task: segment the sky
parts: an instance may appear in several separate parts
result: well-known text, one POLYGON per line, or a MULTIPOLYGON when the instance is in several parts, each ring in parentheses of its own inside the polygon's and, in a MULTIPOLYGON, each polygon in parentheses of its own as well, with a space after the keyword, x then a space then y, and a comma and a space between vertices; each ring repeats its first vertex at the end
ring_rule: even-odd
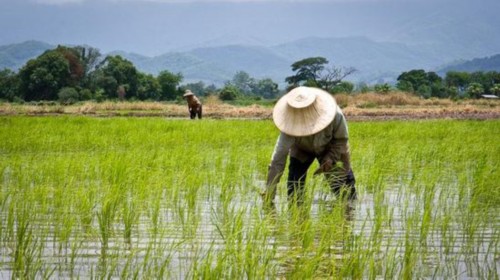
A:
MULTIPOLYGON (((369 2, 392 1, 407 2, 412 0, 101 0, 102 1, 112 2, 116 3, 125 2, 146 2, 169 3, 188 3, 186 2, 194 3, 221 2, 243 3, 244 2, 305 2, 309 3, 314 2, 369 2)), ((44 4, 55 5, 73 3, 91 2, 93 0, 30 0, 33 2, 44 4)), ((412 1, 423 1, 421 0, 414 0, 412 1)), ((20 0, 23 1, 31 1, 29 0, 20 0)))
POLYGON ((491 3, 498 3, 498 0, 437 0, 0 0, 0 45, 18 43, 28 40, 38 40, 53 44, 87 44, 98 48, 103 52, 119 50, 153 56, 172 51, 181 51, 194 48, 228 44, 275 45, 310 36, 325 37, 337 37, 364 36, 374 40, 384 41, 413 40, 401 28, 413 22, 418 22, 435 13, 441 13, 444 20, 448 17, 454 19, 453 14, 461 11, 465 14, 469 13, 469 9, 483 9, 487 12, 491 12, 491 3))

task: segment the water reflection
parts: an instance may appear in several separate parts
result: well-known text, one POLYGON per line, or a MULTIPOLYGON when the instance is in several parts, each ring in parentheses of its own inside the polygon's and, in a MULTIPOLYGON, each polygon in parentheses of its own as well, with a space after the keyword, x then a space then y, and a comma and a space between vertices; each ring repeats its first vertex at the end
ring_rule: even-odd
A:
MULTIPOLYGON (((83 229, 75 226, 67 242, 63 244, 57 239, 51 216, 43 217, 39 215, 30 224, 38 252, 35 257, 41 274, 48 274, 57 278, 118 277, 136 274, 145 277, 153 270, 165 269, 164 275, 174 278, 189 278, 200 265, 216 264, 218 260, 246 250, 276 264, 269 275, 286 276, 330 276, 349 277, 356 273, 390 278, 403 275, 422 278, 456 276, 460 278, 474 277, 485 278, 500 271, 499 247, 500 225, 499 209, 492 207, 463 210, 460 198, 450 190, 437 192, 430 203, 423 201, 422 194, 399 188, 373 193, 362 193, 354 203, 341 202, 320 192, 301 207, 290 207, 286 199, 278 200, 273 207, 263 208, 260 199, 251 193, 243 193, 222 201, 217 193, 207 197, 200 196, 191 209, 166 203, 157 210, 158 218, 144 212, 140 215, 128 235, 120 220, 113 221, 108 241, 103 245, 95 231, 83 229), (368 267, 366 263, 373 263, 374 267, 368 267), (449 202, 444 208, 443 201, 449 202)), ((3 240, 0 250, 0 278, 11 278, 14 259, 13 243, 3 240)), ((97 220, 93 220, 93 228, 98 228, 97 220)), ((6 224, 2 223, 2 232, 6 233, 6 224)), ((8 217, 4 216, 1 221, 7 221, 8 217)))

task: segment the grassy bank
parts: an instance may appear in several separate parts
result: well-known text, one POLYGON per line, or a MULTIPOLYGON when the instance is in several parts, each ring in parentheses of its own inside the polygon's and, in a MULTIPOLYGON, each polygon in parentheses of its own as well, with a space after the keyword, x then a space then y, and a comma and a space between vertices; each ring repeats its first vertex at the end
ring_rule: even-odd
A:
MULTIPOLYGON (((335 95, 338 104, 342 107, 345 114, 352 120, 389 119, 439 119, 443 118, 464 119, 500 119, 500 100, 459 100, 455 101, 448 99, 423 99, 407 93, 394 92, 387 94, 368 93, 353 95, 339 94, 335 95)), ((0 103, 0 115, 79 115, 102 116, 156 116, 165 117, 188 118, 187 106, 184 104, 160 102, 116 102, 109 101, 101 103, 85 102, 64 106, 54 102, 45 102, 18 104, 0 103)), ((259 104, 234 105, 238 102, 232 104, 224 103, 215 96, 202 99, 204 116, 208 118, 222 119, 229 118, 247 118, 270 119, 272 115, 272 110, 275 100, 268 100, 254 101, 259 104)))
POLYGON ((321 177, 309 176, 305 205, 302 209, 287 208, 284 180, 280 183, 276 214, 262 211, 259 194, 278 132, 270 120, 210 120, 194 121, 157 118, 92 118, 77 116, 37 117, 9 116, 0 118, 0 277, 33 278, 53 277, 194 278, 377 278, 457 278, 461 277, 496 278, 500 270, 500 221, 497 213, 500 209, 499 165, 500 161, 500 121, 459 121, 455 120, 421 121, 356 122, 350 124, 352 159, 360 196, 353 211, 331 196, 321 177))

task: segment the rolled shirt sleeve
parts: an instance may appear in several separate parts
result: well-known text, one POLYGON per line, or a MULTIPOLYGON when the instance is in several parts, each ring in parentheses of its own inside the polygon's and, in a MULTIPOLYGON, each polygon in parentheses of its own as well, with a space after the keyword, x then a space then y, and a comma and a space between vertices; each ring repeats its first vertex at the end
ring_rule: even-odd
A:
POLYGON ((268 169, 268 173, 266 185, 268 191, 272 191, 272 193, 275 193, 276 185, 279 181, 284 171, 288 154, 289 154, 290 149, 294 142, 294 138, 281 132, 277 140, 272 157, 271 162, 268 169))
POLYGON ((327 152, 326 157, 332 160, 334 163, 341 162, 345 171, 347 172, 351 169, 350 164, 350 154, 348 141, 349 137, 347 122, 340 108, 337 108, 337 112, 334 119, 333 132, 333 136, 327 148, 327 152))

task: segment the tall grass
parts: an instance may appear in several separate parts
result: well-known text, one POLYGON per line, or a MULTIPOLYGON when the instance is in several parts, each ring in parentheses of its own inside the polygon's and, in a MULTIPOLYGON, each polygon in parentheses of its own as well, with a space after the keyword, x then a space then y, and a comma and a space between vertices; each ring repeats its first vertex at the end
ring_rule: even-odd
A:
MULTIPOLYGON (((497 118, 500 114, 500 104, 499 100, 476 99, 456 100, 437 98, 424 99, 413 94, 402 92, 394 92, 383 94, 370 92, 359 94, 336 94, 334 98, 348 116, 373 115, 382 116, 387 115, 402 114, 419 116, 432 113, 433 117, 456 115, 455 117, 465 114, 473 118, 475 114, 490 114, 497 118)), ((112 116, 154 116, 177 117, 188 118, 187 106, 181 103, 146 101, 137 101, 121 102, 115 101, 95 102, 87 101, 64 106, 54 102, 41 102, 36 104, 28 103, 24 104, 8 103, 0 103, 0 115, 65 115, 69 114, 76 115, 112 116)), ((229 103, 223 102, 215 95, 201 98, 203 105, 204 116, 211 118, 249 118, 270 119, 272 115, 272 109, 277 99, 263 100, 238 100, 229 103)))
POLYGON ((368 122, 350 123, 352 162, 360 194, 354 210, 346 202, 333 197, 322 177, 309 176, 302 208, 287 204, 284 177, 280 183, 275 212, 263 211, 258 193, 264 182, 270 157, 278 132, 270 121, 218 120, 189 121, 154 118, 0 117, 0 276, 15 278, 115 278, 372 278, 498 278, 499 264, 500 221, 497 214, 500 209, 499 163, 500 159, 499 121, 458 121, 368 122))

